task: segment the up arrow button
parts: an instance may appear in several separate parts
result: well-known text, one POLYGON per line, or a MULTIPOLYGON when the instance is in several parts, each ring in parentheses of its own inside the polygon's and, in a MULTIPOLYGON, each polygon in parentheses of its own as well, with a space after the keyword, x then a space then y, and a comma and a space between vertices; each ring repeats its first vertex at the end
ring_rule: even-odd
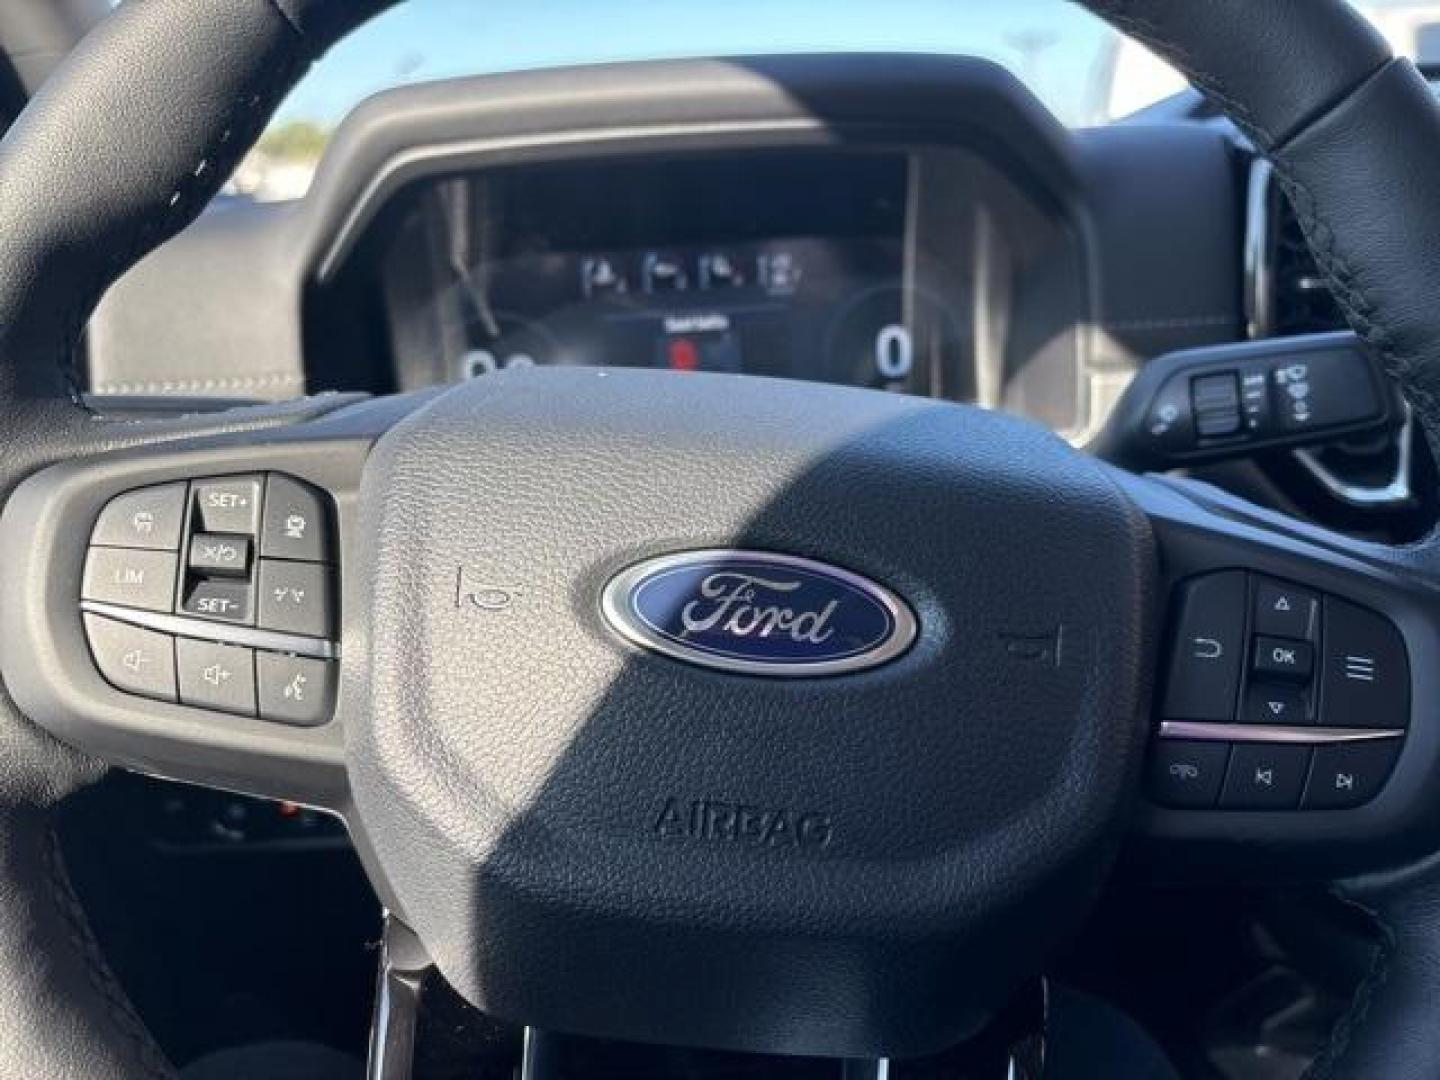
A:
POLYGON ((1309 641, 1315 641, 1318 621, 1318 598, 1315 594, 1284 582, 1267 578, 1257 578, 1255 584, 1254 607, 1254 632, 1264 635, 1309 641))

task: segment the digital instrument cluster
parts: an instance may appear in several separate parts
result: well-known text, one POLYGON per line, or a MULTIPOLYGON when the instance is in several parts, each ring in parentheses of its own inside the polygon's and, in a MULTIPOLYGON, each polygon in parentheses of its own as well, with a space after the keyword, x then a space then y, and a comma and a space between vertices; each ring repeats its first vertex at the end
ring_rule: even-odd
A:
POLYGON ((381 266, 397 389, 417 389, 535 365, 638 367, 803 379, 971 402, 1026 414, 1069 436, 1085 432, 1092 400, 1083 352, 1086 293, 1081 253, 1065 220, 1008 177, 994 161, 971 148, 789 147, 719 151, 575 156, 464 169, 419 180, 392 197, 352 264, 381 266))
POLYGON ((438 194, 452 236, 460 237, 450 259, 454 280, 439 301, 457 344, 451 375, 463 378, 534 365, 636 366, 801 378, 917 393, 928 392, 941 349, 958 347, 960 331, 941 303, 916 288, 914 259, 907 241, 909 159, 903 154, 792 154, 612 163, 603 167, 560 165, 505 171, 450 182, 438 194))
POLYGON ((799 377, 881 388, 916 390, 924 387, 924 356, 918 359, 906 301, 901 242, 881 237, 844 240, 800 237, 772 241, 661 249, 629 249, 517 256, 489 268, 489 298, 471 295, 459 375, 467 378, 508 368, 552 364, 598 364, 799 377))

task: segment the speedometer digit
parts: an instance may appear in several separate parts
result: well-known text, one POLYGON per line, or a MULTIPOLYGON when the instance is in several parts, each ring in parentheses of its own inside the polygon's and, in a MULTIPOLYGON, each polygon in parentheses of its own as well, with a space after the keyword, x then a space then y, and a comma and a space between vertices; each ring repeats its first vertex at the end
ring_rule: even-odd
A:
POLYGON ((877 336, 875 344, 875 365, 878 376, 885 380, 901 380, 908 379, 913 369, 914 354, 913 339, 908 327, 898 324, 884 326, 877 336))

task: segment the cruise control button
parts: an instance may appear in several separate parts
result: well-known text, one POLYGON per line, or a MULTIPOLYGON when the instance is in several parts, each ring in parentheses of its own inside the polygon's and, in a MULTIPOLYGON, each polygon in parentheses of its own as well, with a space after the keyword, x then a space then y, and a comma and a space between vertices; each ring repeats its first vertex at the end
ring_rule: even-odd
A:
POLYGON ((1408 726, 1410 705, 1409 666, 1404 640, 1392 623, 1375 613, 1343 601, 1327 598, 1325 602, 1325 651, 1322 676, 1321 723, 1332 727, 1372 727, 1401 729, 1408 726))
POLYGON ((1152 799, 1159 804, 1175 808, 1198 809, 1213 807, 1220 791, 1230 750, 1228 743, 1184 740, 1160 739, 1153 748, 1149 762, 1149 791, 1152 799))
POLYGON ((255 535, 258 529, 261 506, 261 478, 254 476, 198 480, 194 486, 195 521, 192 526, 196 531, 255 535))
POLYGON ((91 543, 96 545, 174 551, 179 549, 185 509, 186 484, 175 483, 136 490, 112 499, 102 511, 92 534, 91 543))
POLYGON ((260 652, 256 656, 259 685, 259 711, 262 719, 300 726, 319 726, 329 721, 334 707, 336 669, 332 662, 288 655, 260 652))
POLYGON ((1253 683, 1247 691, 1242 717, 1245 723, 1288 726, 1307 724, 1309 720, 1306 695, 1293 687, 1253 683))
POLYGON ((1238 744, 1232 753, 1220 800, 1223 809, 1295 809, 1299 804, 1310 762, 1310 749, 1301 745, 1238 744))
POLYGON ((331 569, 318 564, 262 559, 259 565, 259 623, 260 628, 319 638, 330 638, 333 633, 333 599, 330 586, 331 569))
POLYGON ((88 551, 82 582, 82 599, 110 603, 127 607, 158 612, 169 612, 172 608, 178 561, 177 556, 170 552, 94 547, 88 551))
POLYGON ((176 672, 173 641, 169 636, 96 615, 86 614, 84 620, 87 637, 97 667, 108 683, 125 692, 156 699, 170 701, 176 701, 176 672))
POLYGON ((1291 639, 1260 636, 1255 639, 1253 670, 1256 675, 1307 682, 1313 673, 1314 661, 1313 647, 1306 642, 1291 639))
POLYGON ((192 537, 189 550, 188 567, 191 571, 204 574, 244 578, 249 572, 252 539, 243 535, 199 533, 192 537))
POLYGON ((1175 632, 1162 715, 1169 720, 1232 721, 1238 694, 1242 660, 1247 582, 1243 571, 1227 571, 1186 582, 1180 589, 1175 632))
POLYGON ((252 584, 247 580, 206 578, 195 582, 189 586, 182 603, 182 609, 185 613, 212 620, 244 624, 252 622, 252 584))
POLYGON ((1311 641, 1315 640, 1319 611, 1319 601, 1316 594, 1277 580, 1262 577, 1257 579, 1254 600, 1254 631, 1258 634, 1311 641))
POLYGON ((256 681, 252 649, 182 638, 176 641, 176 659, 180 700, 183 704, 250 716, 256 715, 256 681))
POLYGON ((1367 742, 1325 746, 1317 749, 1302 803, 1305 809, 1345 809, 1357 807, 1370 801, 1380 792, 1397 762, 1401 748, 1401 739, 1386 739, 1367 742))
POLYGON ((287 476, 272 474, 267 478, 260 546, 260 554, 265 557, 314 562, 330 562, 333 557, 326 509, 319 492, 287 476))

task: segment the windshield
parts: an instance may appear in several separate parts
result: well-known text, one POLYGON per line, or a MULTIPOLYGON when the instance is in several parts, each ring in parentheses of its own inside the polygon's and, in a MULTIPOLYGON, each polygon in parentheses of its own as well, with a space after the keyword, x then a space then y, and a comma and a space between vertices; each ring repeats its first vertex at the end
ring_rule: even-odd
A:
MULTIPOLYGON (((302 196, 334 126, 363 99, 387 87, 463 75, 600 62, 696 56, 865 51, 948 53, 986 57, 1013 71, 1067 126, 1102 124, 1145 107, 1185 87, 1177 73, 1070 0, 842 0, 726 0, 725 4, 668 0, 486 0, 410 0, 364 26, 330 52, 288 97, 256 150, 238 172, 230 190, 264 200, 302 196)), ((1360 5, 1402 55, 1440 61, 1440 0, 1381 0, 1360 5)))

